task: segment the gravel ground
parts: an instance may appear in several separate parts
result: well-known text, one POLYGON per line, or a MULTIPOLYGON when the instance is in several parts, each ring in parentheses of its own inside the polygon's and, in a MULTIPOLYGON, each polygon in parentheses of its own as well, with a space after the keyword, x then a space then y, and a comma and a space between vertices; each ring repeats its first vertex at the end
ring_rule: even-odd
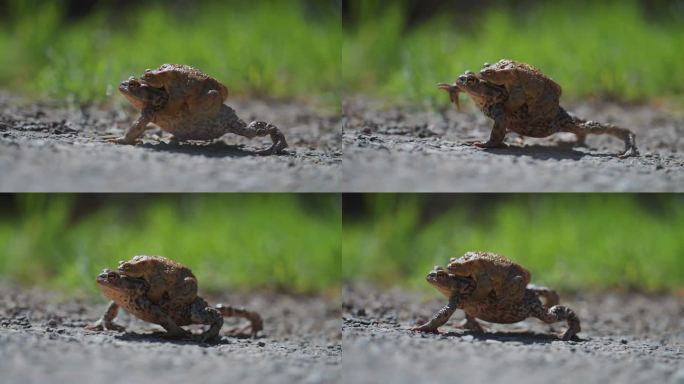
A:
MULTIPOLYGON (((505 383, 684 383, 684 298, 671 296, 648 296, 640 294, 590 294, 565 297, 561 294, 561 302, 575 310, 582 323, 581 341, 562 342, 550 333, 550 327, 535 319, 511 325, 482 323, 490 333, 476 334, 451 327, 465 318, 462 311, 457 311, 452 320, 439 330, 443 332, 438 335, 416 333, 406 330, 411 326, 424 322, 445 304, 445 300, 437 291, 427 296, 400 290, 381 291, 365 286, 350 286, 343 289, 343 383, 414 383, 418 382, 505 383)), ((563 331, 565 324, 560 323, 552 325, 555 332, 563 331)))
POLYGON ((210 143, 186 143, 179 145, 167 145, 169 135, 158 129, 147 131, 143 145, 133 146, 115 145, 105 141, 105 136, 121 136, 137 116, 133 108, 113 108, 107 109, 92 107, 64 108, 53 105, 29 103, 0 89, 0 191, 158 192, 215 191, 338 191, 341 178, 341 154, 340 117, 334 113, 322 114, 309 107, 294 104, 242 101, 229 103, 246 122, 257 119, 272 122, 282 130, 290 146, 289 154, 277 156, 255 156, 254 151, 270 146, 270 137, 249 139, 230 134, 210 143))
MULTIPOLYGON (((1 382, 6 384, 104 382, 223 383, 339 383, 341 374, 340 299, 301 297, 261 294, 220 296, 224 303, 238 304, 257 311, 264 317, 265 335, 256 339, 240 339, 223 336, 217 344, 205 344, 189 341, 169 341, 154 334, 162 329, 154 324, 146 323, 121 312, 116 322, 127 327, 127 333, 109 331, 101 333, 83 330, 83 326, 101 316, 107 306, 104 300, 68 300, 53 293, 33 289, 23 291, 3 283, 0 287, 0 360, 1 382)), ((226 319, 224 330, 239 323, 226 319)), ((217 298, 210 298, 211 303, 218 304, 217 298)))
POLYGON ((414 112, 394 107, 383 107, 378 103, 362 98, 351 98, 345 101, 343 124, 343 186, 349 192, 538 192, 559 191, 563 192, 622 191, 684 191, 684 114, 653 107, 604 103, 570 105, 567 109, 578 116, 591 120, 610 123, 631 129, 635 133, 641 157, 620 160, 616 155, 623 149, 623 143, 614 137, 603 135, 590 135, 587 140, 588 147, 572 148, 573 134, 564 133, 541 139, 523 138, 514 134, 507 135, 508 148, 485 150, 466 144, 470 141, 486 141, 494 123, 468 103, 461 114, 452 108, 444 112, 414 112))

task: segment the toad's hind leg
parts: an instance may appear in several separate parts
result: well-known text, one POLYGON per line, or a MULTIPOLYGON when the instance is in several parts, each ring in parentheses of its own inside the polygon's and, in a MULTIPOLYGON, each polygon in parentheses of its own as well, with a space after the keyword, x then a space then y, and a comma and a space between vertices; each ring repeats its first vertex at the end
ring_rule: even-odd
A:
POLYGON ((250 323, 250 325, 240 329, 234 330, 231 333, 237 336, 256 336, 258 332, 263 330, 263 322, 261 317, 258 313, 244 309, 221 304, 219 304, 214 308, 224 317, 238 317, 247 319, 250 323))
POLYGON ((261 121, 254 121, 247 125, 243 120, 239 119, 232 108, 224 105, 222 116, 225 121, 228 131, 248 138, 253 138, 259 136, 263 136, 270 135, 273 144, 270 148, 257 152, 258 154, 263 155, 277 154, 282 152, 288 145, 282 132, 275 125, 261 121))
POLYGON ((524 300, 524 304, 529 312, 530 316, 535 317, 549 324, 561 321, 567 321, 568 329, 561 335, 561 339, 565 341, 577 339, 577 334, 581 329, 579 319, 573 311, 565 306, 557 305, 551 307, 547 307, 542 304, 537 295, 533 290, 528 290, 524 300))
POLYGON ((182 328, 165 312, 155 303, 154 303, 145 297, 140 297, 135 300, 136 306, 144 312, 149 314, 154 319, 150 321, 160 325, 168 332, 164 337, 173 338, 179 338, 191 335, 191 333, 182 328))
POLYGON ((575 133, 578 139, 578 143, 583 143, 587 134, 608 134, 616 137, 624 141, 625 151, 618 157, 623 158, 633 156, 638 156, 639 152, 636 146, 636 141, 634 133, 627 129, 622 128, 609 124, 603 124, 592 121, 587 121, 570 115, 564 111, 560 111, 559 118, 561 119, 560 126, 560 131, 575 133))
POLYGON ((202 334, 201 339, 204 342, 218 338, 219 332, 223 324, 223 318, 221 314, 217 309, 210 307, 206 301, 198 297, 191 306, 190 311, 191 320, 193 324, 201 324, 210 325, 209 329, 202 334))
POLYGON ((534 285, 532 284, 528 284, 526 289, 534 291, 538 295, 545 299, 544 305, 547 307, 551 307, 559 304, 559 296, 556 291, 546 287, 534 285))

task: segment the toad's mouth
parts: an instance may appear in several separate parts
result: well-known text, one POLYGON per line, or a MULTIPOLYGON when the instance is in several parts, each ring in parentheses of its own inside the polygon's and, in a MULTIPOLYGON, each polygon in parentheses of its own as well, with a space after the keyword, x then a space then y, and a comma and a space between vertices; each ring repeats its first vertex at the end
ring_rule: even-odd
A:
POLYGON ((129 77, 129 79, 125 80, 120 83, 118 88, 120 92, 125 93, 132 93, 142 88, 153 88, 159 90, 165 91, 165 88, 156 88, 151 86, 143 80, 133 77, 129 77))

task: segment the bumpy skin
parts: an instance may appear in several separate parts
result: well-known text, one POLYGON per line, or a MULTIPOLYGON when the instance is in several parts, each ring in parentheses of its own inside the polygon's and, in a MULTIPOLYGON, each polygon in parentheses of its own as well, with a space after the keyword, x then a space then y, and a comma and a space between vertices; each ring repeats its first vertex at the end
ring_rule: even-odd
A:
POLYGON ((461 327, 478 332, 484 331, 475 319, 496 323, 513 323, 521 321, 529 317, 535 317, 549 324, 561 321, 567 321, 568 329, 559 337, 563 340, 577 339, 577 334, 581 329, 580 322, 574 311, 564 306, 558 305, 558 295, 549 288, 530 286, 526 289, 523 297, 518 300, 509 300, 505 298, 498 298, 492 293, 483 300, 475 300, 472 293, 477 289, 475 279, 450 274, 441 267, 437 267, 426 276, 427 281, 448 297, 448 303, 425 324, 412 328, 415 331, 437 333, 440 326, 444 325, 457 309, 462 309, 466 314, 466 321, 461 327), (540 302, 540 296, 545 298, 546 304, 540 302))
MULTIPOLYGON (((625 144, 625 149, 620 158, 640 155, 636 146, 635 136, 631 131, 608 124, 602 124, 581 119, 569 114, 555 100, 555 95, 554 87, 548 84, 531 86, 540 89, 542 93, 537 99, 533 99, 537 93, 526 91, 526 87, 536 82, 532 81, 523 82, 522 87, 524 92, 518 91, 517 100, 509 104, 510 95, 505 85, 497 85, 467 70, 463 75, 459 76, 454 84, 439 83, 438 87, 448 92, 452 101, 460 109, 458 103, 458 93, 463 92, 468 94, 480 110, 488 117, 494 120, 494 125, 488 141, 483 143, 475 143, 476 146, 487 148, 505 147, 504 139, 508 130, 524 136, 535 137, 546 137, 558 132, 570 132, 576 134, 578 145, 583 145, 587 134, 609 134, 623 140, 625 144), (514 109, 521 101, 525 99, 525 103, 514 109)), ((529 79, 538 77, 517 68, 516 76, 529 79)), ((511 81, 511 73, 502 72, 508 76, 507 81, 511 81)), ((507 85, 515 89, 520 89, 509 84, 507 85)))
POLYGON ((223 317, 241 317, 250 320, 250 326, 232 333, 239 336, 253 336, 263 329, 263 322, 258 314, 241 308, 219 305, 212 307, 203 299, 197 295, 191 303, 181 303, 170 300, 163 300, 159 302, 152 302, 147 295, 150 287, 149 283, 143 279, 130 277, 119 272, 106 269, 97 277, 96 281, 106 296, 112 300, 104 315, 96 322, 85 327, 91 330, 111 330, 124 331, 125 328, 113 322, 120 307, 124 309, 131 314, 145 321, 161 325, 167 332, 166 336, 170 338, 187 337, 192 334, 180 327, 192 324, 200 324, 209 325, 209 329, 202 334, 201 338, 203 342, 217 339, 223 323, 223 317))
POLYGON ((164 89, 169 95, 170 109, 179 109, 183 103, 186 103, 188 108, 191 113, 206 113, 213 114, 217 112, 221 104, 227 100, 228 96, 228 89, 218 81, 195 68, 186 65, 172 64, 163 64, 158 69, 154 70, 147 69, 140 79, 152 87, 164 89))
POLYGON ((479 74, 480 78, 488 82, 505 87, 508 93, 508 98, 503 105, 507 112, 512 112, 524 107, 528 109, 529 116, 552 119, 558 114, 561 88, 556 82, 543 74, 536 68, 531 65, 511 60, 504 59, 492 65, 485 63, 479 74))
POLYGON ((135 108, 141 111, 141 115, 123 137, 110 141, 121 144, 136 144, 151 122, 173 135, 172 141, 199 140, 214 140, 229 132, 249 138, 270 135, 273 145, 266 150, 257 152, 261 154, 274 154, 279 153, 288 146, 284 136, 274 125, 261 121, 254 121, 248 125, 236 115, 235 111, 223 103, 227 95, 227 89, 216 80, 191 67, 174 65, 153 71, 149 71, 140 79, 130 78, 120 84, 119 90, 135 108), (159 92, 166 93, 166 102, 149 103, 149 100, 157 96, 159 92))
POLYGON ((530 274, 528 270, 518 264, 511 261, 502 256, 489 252, 468 252, 459 258, 451 258, 447 268, 448 272, 457 276, 464 277, 470 277, 476 282, 476 288, 472 295, 472 300, 483 300, 493 291, 494 295, 498 298, 510 300, 519 300, 523 298, 526 288, 530 281, 530 274))
POLYGON ((186 303, 190 303, 195 300, 198 290, 198 286, 196 278, 189 268, 172 260, 159 256, 150 256, 141 255, 133 257, 130 261, 119 261, 118 273, 119 272, 133 278, 142 278, 150 285, 146 295, 152 302, 172 301, 181 305, 186 303))

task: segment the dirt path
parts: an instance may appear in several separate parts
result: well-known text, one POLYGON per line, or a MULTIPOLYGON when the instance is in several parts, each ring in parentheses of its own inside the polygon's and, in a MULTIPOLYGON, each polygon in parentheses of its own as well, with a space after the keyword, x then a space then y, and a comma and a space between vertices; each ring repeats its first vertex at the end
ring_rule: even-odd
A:
MULTIPOLYGON (((428 297, 404 291, 381 292, 367 287, 346 287, 343 292, 343 361, 344 383, 406 383, 429 382, 494 383, 649 383, 684 383, 684 298, 635 295, 583 295, 567 298, 561 297, 561 302, 575 309, 582 322, 581 342, 562 342, 549 335, 549 327, 534 319, 512 325, 498 325, 483 323, 490 333, 476 334, 452 328, 464 318, 462 311, 457 311, 440 335, 420 334, 408 331, 408 327, 425 321, 446 303, 437 291, 428 297)), ((555 331, 564 330, 564 323, 553 325, 555 331)))
POLYGON ((614 137, 590 135, 587 141, 588 147, 572 148, 573 134, 559 134, 543 139, 521 138, 509 133, 507 138, 510 148, 484 150, 465 144, 469 141, 487 140, 493 123, 468 103, 461 114, 452 109, 445 112, 411 112, 391 107, 382 107, 371 101, 358 98, 345 101, 343 124, 343 183, 346 191, 478 192, 489 191, 511 192, 568 191, 684 191, 684 115, 643 106, 622 106, 614 104, 583 104, 570 106, 568 110, 580 117, 630 128, 635 132, 642 157, 619 160, 615 155, 623 149, 623 143, 614 137))
MULTIPOLYGON (((0 292, 0 368, 3 383, 70 383, 103 382, 218 383, 338 383, 341 375, 340 314, 339 300, 272 295, 242 295, 222 296, 223 302, 243 305, 261 313, 264 318, 265 336, 257 339, 239 339, 223 336, 219 343, 211 345, 188 341, 171 341, 149 334, 162 329, 155 325, 145 323, 122 312, 116 322, 127 327, 128 333, 106 332, 100 333, 83 330, 83 326, 101 315, 107 306, 105 302, 66 300, 44 291, 22 290, 2 285, 0 292)), ((224 330, 237 323, 226 318, 224 330)))
POLYGON ((133 146, 114 145, 105 141, 103 136, 122 135, 136 117, 133 109, 64 108, 41 104, 29 104, 5 92, 0 93, 0 191, 79 191, 132 192, 235 191, 338 191, 341 178, 341 146, 339 117, 334 114, 319 114, 310 108, 293 104, 253 102, 229 103, 245 121, 257 119, 272 122, 282 129, 290 146, 290 154, 278 156, 254 156, 254 150, 267 148, 271 143, 268 137, 249 140, 230 134, 210 144, 188 143, 177 145, 164 144, 169 136, 160 130, 147 131, 143 145, 133 146))

